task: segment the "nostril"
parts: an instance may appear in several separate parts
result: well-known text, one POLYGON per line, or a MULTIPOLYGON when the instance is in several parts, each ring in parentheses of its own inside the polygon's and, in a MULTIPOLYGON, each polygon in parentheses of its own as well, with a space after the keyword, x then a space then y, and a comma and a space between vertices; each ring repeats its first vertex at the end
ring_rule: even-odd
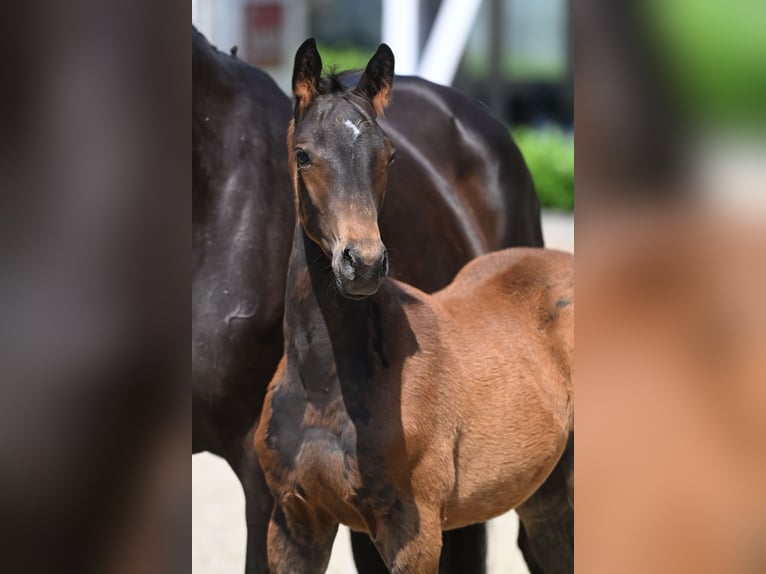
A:
POLYGON ((351 265, 355 264, 354 263, 354 258, 349 248, 345 248, 343 251, 343 257, 344 261, 351 265))

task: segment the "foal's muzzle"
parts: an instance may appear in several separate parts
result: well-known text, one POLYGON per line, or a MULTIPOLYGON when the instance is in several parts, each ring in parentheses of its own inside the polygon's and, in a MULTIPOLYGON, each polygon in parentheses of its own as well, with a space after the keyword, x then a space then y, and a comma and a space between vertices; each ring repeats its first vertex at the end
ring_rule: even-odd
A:
POLYGON ((339 291, 345 296, 354 299, 367 297, 376 293, 388 272, 388 259, 386 247, 379 240, 363 243, 357 243, 349 242, 336 249, 333 258, 333 269, 339 291))

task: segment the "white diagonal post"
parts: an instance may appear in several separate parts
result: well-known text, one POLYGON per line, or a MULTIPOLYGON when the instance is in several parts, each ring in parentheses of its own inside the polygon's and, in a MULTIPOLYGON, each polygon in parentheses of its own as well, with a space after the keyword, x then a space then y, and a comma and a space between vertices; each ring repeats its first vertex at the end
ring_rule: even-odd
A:
POLYGON ((419 26, 420 0, 382 0, 382 28, 381 33, 382 41, 388 44, 395 54, 395 72, 400 75, 413 75, 417 73, 418 67, 419 45, 419 26))
POLYGON ((417 74, 431 81, 449 86, 454 78, 480 7, 483 0, 444 0, 437 15, 431 32, 424 48, 417 74))

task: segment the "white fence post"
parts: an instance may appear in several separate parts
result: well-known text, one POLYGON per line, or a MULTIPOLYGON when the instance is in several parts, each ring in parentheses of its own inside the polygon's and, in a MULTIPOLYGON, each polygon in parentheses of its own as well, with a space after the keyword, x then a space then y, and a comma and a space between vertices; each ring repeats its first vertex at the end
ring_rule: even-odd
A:
POLYGON ((418 67, 419 45, 419 30, 420 0, 382 0, 382 26, 381 35, 382 41, 388 44, 395 54, 395 70, 398 75, 412 75, 417 73, 418 67))
POLYGON ((448 85, 452 83, 481 5, 482 0, 444 0, 436 17, 433 27, 423 51, 418 70, 418 75, 437 83, 448 85))

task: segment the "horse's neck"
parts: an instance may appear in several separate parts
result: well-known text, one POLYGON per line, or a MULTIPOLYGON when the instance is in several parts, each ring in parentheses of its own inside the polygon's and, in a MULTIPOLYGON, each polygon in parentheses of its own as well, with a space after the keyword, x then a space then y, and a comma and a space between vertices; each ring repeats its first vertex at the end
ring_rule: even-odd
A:
POLYGON ((354 301, 342 297, 335 286, 330 262, 318 246, 307 237, 301 226, 297 224, 289 265, 285 303, 284 325, 288 368, 297 368, 309 399, 321 401, 340 392, 347 398, 360 390, 372 377, 369 354, 370 326, 369 319, 371 304, 368 300, 354 301))
POLYGON ((221 82, 221 64, 218 57, 220 53, 217 49, 210 45, 206 39, 201 35, 192 34, 192 60, 193 86, 204 86, 206 90, 199 90, 199 93, 195 94, 195 98, 203 97, 208 88, 215 87, 221 82))
POLYGON ((226 154, 223 148, 223 135, 227 127, 225 124, 232 91, 223 80, 224 72, 213 50, 201 35, 193 33, 192 50, 192 70, 193 74, 192 89, 192 151, 193 187, 199 195, 202 187, 210 184, 210 179, 215 179, 224 169, 226 154))
POLYGON ((192 43, 192 108, 193 130, 196 122, 199 126, 214 129, 218 122, 227 117, 227 112, 231 110, 237 95, 243 92, 243 88, 235 82, 231 64, 228 58, 209 45, 204 38, 195 37, 192 43))

